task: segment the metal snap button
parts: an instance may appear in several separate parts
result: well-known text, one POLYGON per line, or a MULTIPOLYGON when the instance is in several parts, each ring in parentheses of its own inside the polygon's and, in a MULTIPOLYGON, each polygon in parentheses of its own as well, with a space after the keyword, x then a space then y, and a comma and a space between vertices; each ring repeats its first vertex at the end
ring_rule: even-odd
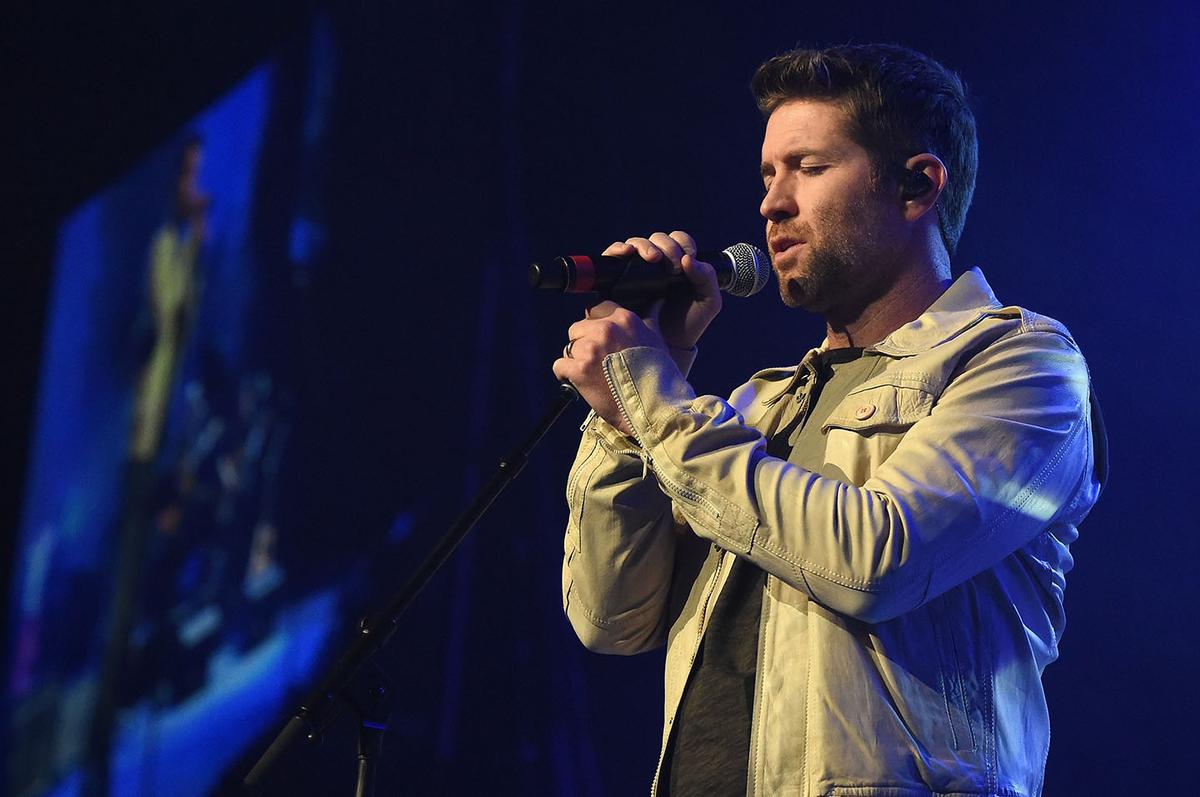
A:
POLYGON ((861 420, 865 420, 871 417, 876 412, 876 406, 873 404, 866 404, 858 407, 855 412, 856 419, 861 420))

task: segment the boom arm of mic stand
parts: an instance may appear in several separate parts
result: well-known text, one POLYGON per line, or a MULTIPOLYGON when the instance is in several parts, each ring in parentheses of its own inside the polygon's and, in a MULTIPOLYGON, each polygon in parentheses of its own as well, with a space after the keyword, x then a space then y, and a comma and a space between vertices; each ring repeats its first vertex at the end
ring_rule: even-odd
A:
POLYGON ((356 675, 362 667, 394 634, 399 618, 430 579, 440 568, 500 494, 525 466, 531 452, 563 413, 580 395, 570 383, 561 383, 555 397, 533 430, 521 445, 499 463, 496 470, 465 511, 443 536, 414 573, 381 610, 365 616, 359 624, 358 635, 287 723, 245 778, 243 783, 250 788, 259 786, 280 755, 302 736, 312 741, 318 740, 338 714, 356 675))

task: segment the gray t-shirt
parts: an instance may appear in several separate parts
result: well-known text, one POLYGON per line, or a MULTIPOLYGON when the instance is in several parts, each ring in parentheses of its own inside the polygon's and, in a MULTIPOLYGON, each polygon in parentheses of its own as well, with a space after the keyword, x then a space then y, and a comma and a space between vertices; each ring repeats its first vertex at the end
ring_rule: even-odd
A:
MULTIPOLYGON (((746 793, 764 571, 743 558, 737 558, 715 604, 677 713, 672 739, 663 766, 659 793, 689 797, 732 797, 746 793)), ((777 431, 768 442, 767 453, 827 477, 847 481, 845 475, 824 463, 825 433, 820 429, 834 407, 881 368, 884 357, 874 354, 863 357, 863 349, 834 349, 822 354, 798 380, 794 393, 781 408, 777 431)))

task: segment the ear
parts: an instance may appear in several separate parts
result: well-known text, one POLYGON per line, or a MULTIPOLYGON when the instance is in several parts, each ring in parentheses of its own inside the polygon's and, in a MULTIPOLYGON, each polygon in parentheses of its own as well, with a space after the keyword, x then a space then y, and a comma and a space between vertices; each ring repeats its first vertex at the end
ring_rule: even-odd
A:
POLYGON ((905 171, 901 181, 901 198, 904 204, 904 213, 907 220, 915 221, 934 208, 947 183, 948 173, 944 163, 933 153, 922 153, 910 157, 904 164, 905 171))

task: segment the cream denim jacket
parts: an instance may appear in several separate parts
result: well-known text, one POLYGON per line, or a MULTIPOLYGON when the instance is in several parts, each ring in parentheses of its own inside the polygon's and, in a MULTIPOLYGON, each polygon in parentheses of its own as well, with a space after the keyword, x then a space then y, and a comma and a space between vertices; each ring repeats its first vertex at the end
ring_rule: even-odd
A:
POLYGON ((669 354, 650 348, 631 348, 605 358, 604 369, 636 441, 596 418, 589 421, 569 477, 563 584, 564 609, 581 641, 595 651, 628 655, 666 644, 664 748, 712 606, 737 555, 767 571, 762 609, 747 795, 924 797, 967 794, 1032 797, 1040 793, 1049 740, 1048 712, 1039 674, 1054 659, 1064 626, 1063 591, 1077 525, 1096 501, 1105 465, 1095 461, 1089 375, 1078 347, 1061 324, 1017 307, 1001 307, 978 269, 963 274, 926 313, 867 350, 888 358, 881 371, 851 392, 826 420, 826 466, 840 470, 851 483, 820 476, 764 453, 779 405, 817 350, 796 367, 761 371, 727 400, 695 395, 669 354))

